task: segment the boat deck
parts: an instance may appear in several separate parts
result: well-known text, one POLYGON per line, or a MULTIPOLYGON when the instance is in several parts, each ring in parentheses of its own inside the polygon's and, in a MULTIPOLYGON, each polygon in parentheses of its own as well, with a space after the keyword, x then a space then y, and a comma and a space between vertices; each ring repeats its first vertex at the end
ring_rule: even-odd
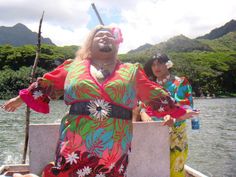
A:
MULTIPOLYGON (((135 122, 133 125, 133 130, 132 151, 129 157, 130 162, 128 168, 128 177, 170 177, 169 138, 169 130, 167 126, 162 126, 160 122, 141 123, 135 122), (148 164, 148 167, 139 163, 144 161, 148 164), (150 146, 143 146, 143 144, 152 145, 150 146)), ((29 142, 29 157, 30 165, 6 165, 0 169, 0 177, 9 176, 16 172, 20 173, 25 174, 30 172, 36 174, 40 174, 45 165, 46 164, 54 159, 54 152, 56 148, 57 139, 59 130, 59 124, 34 124, 36 125, 30 125, 29 135, 30 133, 29 142)), ((208 177, 195 170, 190 167, 185 165, 185 168, 188 174, 187 177, 208 177)))

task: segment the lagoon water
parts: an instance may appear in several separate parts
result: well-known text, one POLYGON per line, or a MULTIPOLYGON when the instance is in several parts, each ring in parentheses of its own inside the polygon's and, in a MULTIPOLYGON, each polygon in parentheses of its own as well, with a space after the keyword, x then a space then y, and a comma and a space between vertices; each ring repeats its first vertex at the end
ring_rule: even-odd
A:
MULTIPOLYGON (((191 130, 190 121, 188 121, 189 152, 187 164, 193 168, 201 172, 210 177, 236 177, 236 98, 229 98, 225 99, 194 99, 195 107, 196 108, 201 110, 200 119, 200 130, 191 130)), ((0 167, 2 164, 17 163, 21 163, 24 140, 24 116, 25 106, 13 113, 8 113, 0 110, 0 167)), ((52 123, 59 122, 65 112, 68 111, 68 107, 64 106, 63 101, 55 101, 51 103, 51 113, 47 115, 39 114, 32 111, 31 114, 31 123, 52 123)), ((0 105, 5 101, 0 100, 0 105)))

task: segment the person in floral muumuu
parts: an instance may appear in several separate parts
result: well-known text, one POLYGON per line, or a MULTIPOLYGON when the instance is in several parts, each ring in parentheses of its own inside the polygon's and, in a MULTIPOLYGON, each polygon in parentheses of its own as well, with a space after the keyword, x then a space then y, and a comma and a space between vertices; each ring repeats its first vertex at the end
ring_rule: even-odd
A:
POLYGON ((47 73, 26 89, 21 90, 18 96, 6 102, 2 107, 8 111, 14 111, 24 102, 35 111, 43 113, 49 113, 49 101, 64 96, 65 105, 70 105, 70 111, 62 118, 60 129, 60 135, 57 146, 55 162, 48 165, 44 168, 42 177, 70 177, 74 176, 85 177, 122 177, 127 175, 128 155, 131 148, 132 132, 132 109, 136 106, 137 100, 141 100, 148 105, 153 106, 154 111, 162 107, 163 111, 159 113, 161 117, 169 113, 172 117, 179 118, 186 118, 195 113, 177 106, 166 91, 146 77, 142 68, 139 64, 123 63, 119 60, 117 54, 119 45, 122 41, 122 35, 118 28, 102 26, 98 26, 91 32, 82 48, 78 51, 77 56, 74 60, 67 60, 61 65, 51 72, 47 73), (165 100, 165 104, 161 102, 165 100))
MULTIPOLYGON (((163 86, 166 90, 170 92, 170 94, 176 101, 180 106, 184 106, 185 108, 192 109, 193 105, 192 93, 192 89, 186 77, 181 77, 175 76, 170 73, 170 69, 174 65, 167 55, 158 53, 152 57, 153 58, 146 62, 144 69, 145 72, 151 81, 153 81, 163 86)), ((155 114, 150 106, 145 106, 145 104, 142 104, 141 115, 141 119, 144 121, 148 121, 152 120, 156 121, 165 120, 165 124, 170 126, 170 169, 171 177, 185 177, 184 165, 187 159, 188 149, 187 137, 186 128, 186 120, 177 120, 169 115, 162 117, 155 114)))

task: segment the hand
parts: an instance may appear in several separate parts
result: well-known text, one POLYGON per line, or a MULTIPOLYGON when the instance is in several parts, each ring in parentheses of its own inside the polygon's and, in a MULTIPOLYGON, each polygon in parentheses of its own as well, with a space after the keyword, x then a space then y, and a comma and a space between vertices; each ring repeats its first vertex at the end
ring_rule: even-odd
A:
POLYGON ((37 175, 31 174, 22 175, 18 173, 14 173, 13 176, 14 177, 39 177, 37 175))
POLYGON ((144 122, 148 122, 153 121, 151 117, 145 112, 141 112, 140 114, 141 116, 141 120, 144 122))
POLYGON ((11 99, 4 103, 4 104, 0 107, 6 111, 11 112, 13 112, 21 106, 23 102, 21 98, 19 97, 21 96, 17 96, 17 97, 11 99))
POLYGON ((176 121, 177 120, 169 115, 165 115, 167 116, 164 116, 163 120, 164 118, 164 122, 162 122, 163 127, 164 126, 168 125, 166 126, 172 127, 176 121))
POLYGON ((198 116, 200 112, 198 111, 200 110, 194 110, 188 109, 187 111, 186 109, 186 114, 185 114, 177 119, 180 120, 185 120, 191 118, 195 116, 198 116))
POLYGON ((141 118, 140 113, 140 109, 137 105, 136 109, 135 107, 132 112, 133 112, 132 115, 132 120, 133 122, 142 121, 141 118))

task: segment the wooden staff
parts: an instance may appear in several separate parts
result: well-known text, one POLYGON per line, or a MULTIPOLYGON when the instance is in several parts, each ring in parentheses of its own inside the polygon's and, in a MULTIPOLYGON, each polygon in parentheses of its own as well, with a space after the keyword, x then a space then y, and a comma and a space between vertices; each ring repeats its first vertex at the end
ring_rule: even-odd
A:
MULTIPOLYGON (((44 10, 40 20, 39 25, 38 36, 38 40, 36 41, 38 41, 37 45, 36 54, 33 67, 32 67, 30 83, 33 83, 34 81, 34 79, 36 71, 37 65, 38 63, 41 50, 41 28, 44 15, 44 10)), ((27 151, 28 147, 29 132, 30 116, 30 108, 27 106, 25 113, 26 114, 25 131, 25 136, 24 147, 23 158, 22 163, 25 164, 27 151)))
POLYGON ((98 18, 101 25, 105 25, 104 24, 98 12, 94 3, 91 4, 98 18))

